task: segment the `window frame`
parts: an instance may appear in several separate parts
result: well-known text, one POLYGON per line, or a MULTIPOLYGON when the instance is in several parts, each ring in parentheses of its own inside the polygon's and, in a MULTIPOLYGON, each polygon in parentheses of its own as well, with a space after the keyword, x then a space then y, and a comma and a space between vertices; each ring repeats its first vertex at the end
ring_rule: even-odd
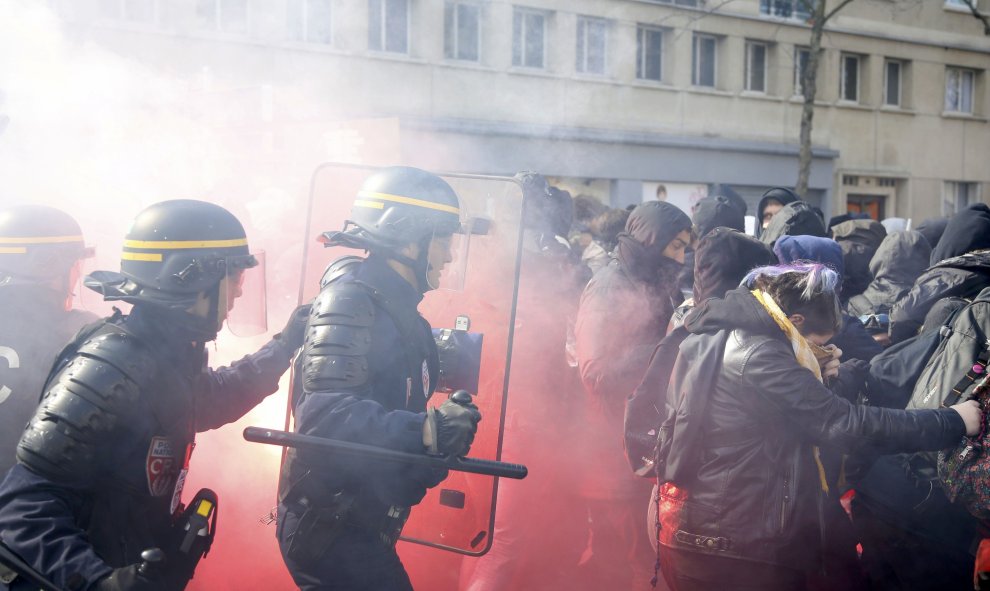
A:
POLYGON ((943 110, 948 113, 967 115, 975 115, 975 106, 977 78, 978 71, 973 69, 946 65, 943 110), (959 72, 957 89, 958 103, 958 108, 949 108, 948 100, 950 76, 950 72, 959 72), (962 91, 964 87, 963 79, 968 74, 970 78, 968 97, 968 110, 962 108, 964 100, 962 91))
POLYGON ((884 62, 883 97, 883 104, 885 107, 898 108, 903 108, 903 86, 905 66, 905 61, 900 59, 886 58, 884 62), (890 66, 897 65, 897 101, 892 103, 889 96, 890 84, 890 66))
POLYGON ((794 55, 794 78, 793 82, 794 92, 794 96, 803 96, 803 83, 804 71, 807 67, 807 63, 810 59, 811 51, 810 47, 802 46, 795 46, 794 55), (801 55, 806 55, 803 68, 801 64, 801 55))
POLYGON ((609 21, 601 17, 578 15, 577 20, 575 43, 575 71, 583 75, 594 76, 606 76, 608 72, 608 63, 609 21), (591 37, 589 25, 600 25, 602 30, 601 43, 601 71, 590 70, 588 66, 589 62, 590 48, 589 40, 591 37))
POLYGON ((402 56, 407 56, 411 55, 411 30, 412 8, 410 0, 401 0, 405 5, 405 27, 404 40, 405 49, 401 51, 392 50, 388 49, 388 11, 387 9, 389 0, 368 0, 369 18, 369 41, 368 50, 375 53, 402 56), (380 34, 379 39, 380 47, 376 48, 371 46, 370 41, 370 35, 371 31, 370 22, 371 2, 378 2, 381 7, 381 13, 380 34))
MULTIPOLYGON (((228 35, 241 35, 246 36, 250 34, 252 21, 252 4, 251 0, 243 0, 245 8, 245 17, 243 30, 224 27, 223 8, 224 0, 205 0, 209 2, 213 5, 213 15, 211 24, 202 28, 211 32, 228 35)), ((197 0, 201 2, 204 0, 197 0)))
POLYGON ((663 82, 665 71, 664 63, 665 51, 664 45, 666 41, 667 30, 653 25, 637 24, 637 40, 636 79, 657 82, 663 82), (648 34, 655 34, 659 36, 659 47, 658 64, 659 70, 657 78, 647 77, 647 55, 645 39, 648 34))
POLYGON ((333 26, 335 9, 333 0, 326 0, 329 10, 329 19, 328 28, 329 38, 326 40, 318 40, 311 38, 310 31, 311 33, 310 22, 311 18, 310 13, 310 4, 315 0, 298 0, 300 11, 298 15, 300 24, 299 36, 290 35, 288 36, 293 42, 303 43, 326 47, 333 46, 335 38, 333 26))
POLYGON ((770 43, 764 41, 747 39, 745 43, 744 68, 744 90, 751 93, 768 94, 768 74, 770 43), (757 46, 761 46, 763 51, 762 62, 762 89, 755 89, 751 87, 752 62, 752 49, 757 46))
POLYGON ((839 100, 840 102, 857 104, 861 103, 862 71, 862 64, 863 58, 861 55, 850 53, 840 53, 840 71, 839 100), (847 60, 851 59, 856 61, 856 69, 855 98, 851 99, 846 97, 847 71, 847 60))
POLYGON ((692 41, 692 87, 705 88, 717 89, 718 85, 718 51, 719 37, 712 34, 695 32, 692 41), (699 71, 701 63, 701 53, 699 43, 705 40, 711 40, 713 45, 712 56, 712 85, 700 84, 701 78, 699 71))
POLYGON ((980 193, 980 183, 973 181, 944 181, 943 186, 943 194, 941 210, 943 215, 952 216, 971 204, 981 202, 980 193), (960 189, 965 188, 965 203, 960 203, 960 189))
POLYGON ((444 59, 468 63, 482 63, 484 9, 483 5, 475 0, 444 0, 444 59), (463 6, 471 6, 477 10, 477 35, 475 39, 475 58, 460 57, 459 26, 461 22, 459 8, 463 6), (450 30, 453 39, 447 39, 448 29, 447 25, 448 7, 452 8, 452 16, 453 20, 450 30), (448 43, 452 53, 448 54, 448 43))
POLYGON ((513 5, 513 25, 512 54, 511 58, 512 67, 533 70, 547 70, 547 45, 549 12, 541 9, 513 5), (541 46, 540 62, 538 66, 527 64, 527 16, 538 16, 541 20, 541 46), (515 38, 516 32, 515 22, 518 15, 520 22, 519 38, 515 38), (520 56, 520 63, 515 63, 515 56, 517 48, 520 56))
POLYGON ((807 14, 799 12, 798 7, 806 0, 786 0, 790 6, 791 15, 782 15, 774 13, 772 4, 776 4, 781 2, 781 0, 760 0, 759 5, 759 13, 761 16, 790 21, 797 21, 804 22, 811 18, 813 10, 813 3, 819 0, 809 0, 812 4, 807 14))

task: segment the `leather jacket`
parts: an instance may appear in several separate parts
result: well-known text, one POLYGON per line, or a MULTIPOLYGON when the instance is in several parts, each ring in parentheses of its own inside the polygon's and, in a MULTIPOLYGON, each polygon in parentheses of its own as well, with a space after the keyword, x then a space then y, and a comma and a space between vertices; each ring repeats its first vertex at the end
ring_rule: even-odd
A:
POLYGON ((950 447, 966 430, 959 414, 948 408, 921 413, 855 405, 837 396, 797 362, 789 342, 755 298, 745 288, 729 292, 724 300, 708 300, 688 317, 686 325, 691 334, 682 345, 668 392, 668 403, 675 407, 678 395, 708 396, 707 404, 698 423, 701 431, 690 451, 677 452, 691 457, 670 458, 672 462, 688 463, 691 468, 661 487, 659 503, 661 526, 660 543, 670 547, 799 568, 813 567, 822 543, 822 515, 825 501, 814 451, 815 445, 844 453, 865 448, 883 453, 950 447), (698 375, 697 364, 720 364, 713 380, 693 385, 689 377, 698 375))

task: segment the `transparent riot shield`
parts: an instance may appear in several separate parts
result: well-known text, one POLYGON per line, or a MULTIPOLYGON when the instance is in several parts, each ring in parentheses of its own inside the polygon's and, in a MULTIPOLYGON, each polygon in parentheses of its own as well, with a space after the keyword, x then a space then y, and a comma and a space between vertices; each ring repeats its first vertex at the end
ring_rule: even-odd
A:
MULTIPOLYGON (((470 234, 454 252, 455 261, 444 271, 461 275, 452 282, 458 289, 438 289, 428 292, 418 308, 434 329, 439 339, 449 339, 451 330, 461 331, 466 340, 481 348, 480 371, 470 379, 478 384, 473 398, 483 414, 469 457, 499 460, 508 390, 510 353, 512 344, 519 275, 523 208, 522 187, 512 178, 451 174, 441 175, 459 195, 462 221, 470 234), (465 264, 458 264, 457 257, 467 257, 465 264)), ((498 478, 451 471, 448 479, 429 491, 423 501, 413 509, 401 539, 469 555, 483 555, 491 546, 498 478)), ((324 231, 342 229, 364 179, 378 168, 331 163, 319 166, 312 179, 299 302, 309 301, 318 293, 322 276, 331 262, 345 255, 362 255, 359 251, 338 248, 324 248, 318 239, 324 231)), ((438 391, 428 403, 438 407, 448 396, 438 391)))

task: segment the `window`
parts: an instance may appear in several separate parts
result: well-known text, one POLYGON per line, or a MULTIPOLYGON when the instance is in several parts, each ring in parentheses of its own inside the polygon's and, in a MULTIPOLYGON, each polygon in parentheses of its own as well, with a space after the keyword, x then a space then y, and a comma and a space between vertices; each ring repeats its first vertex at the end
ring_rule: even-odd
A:
POLYGON ((695 34, 693 40, 692 63, 692 85, 715 88, 716 72, 716 58, 717 38, 711 35, 695 34))
POLYGON ((760 14, 783 18, 791 18, 801 20, 809 20, 815 0, 760 0, 760 14))
POLYGON ((248 29, 248 0, 197 0, 196 9, 197 20, 201 28, 228 33, 246 33, 248 29))
POLYGON ((860 60, 859 56, 843 54, 841 58, 840 99, 844 101, 859 102, 859 97, 860 60))
POLYGON ((287 6, 287 17, 289 36, 293 40, 313 43, 330 44, 332 40, 331 31, 331 8, 332 0, 289 0, 287 6))
POLYGON ((547 15, 543 12, 515 7, 513 17, 513 55, 512 62, 514 66, 544 69, 546 26, 547 15))
POLYGON ((674 4, 680 6, 684 6, 695 7, 699 6, 700 0, 652 0, 655 2, 667 4, 674 4))
POLYGON ((604 74, 606 61, 607 28, 609 24, 605 20, 587 17, 578 17, 577 28, 576 71, 594 74, 604 74))
POLYGON ((886 60, 885 65, 884 98, 884 105, 901 107, 902 69, 902 62, 894 60, 886 60))
POLYGON ((456 2, 448 0, 445 4, 444 29, 444 49, 446 58, 476 62, 480 60, 480 39, 481 7, 476 4, 464 2, 456 2))
POLYGON ((369 50, 396 53, 408 54, 409 15, 408 0, 369 0, 369 50))
POLYGON ((639 26, 637 30, 637 65, 636 78, 647 80, 661 81, 663 74, 663 31, 655 28, 639 26))
MULTIPOLYGON (((944 0, 944 7, 950 9, 957 10, 961 10, 971 12, 970 6, 968 4, 965 0, 944 0)), ((978 5, 979 0, 972 0, 974 5, 978 5)))
POLYGON ((746 42, 746 49, 745 74, 745 90, 764 93, 766 89, 767 53, 768 49, 767 44, 759 42, 746 42))
POLYGON ((946 71, 945 102, 945 112, 973 113, 975 71, 950 67, 946 71))
POLYGON ((810 48, 795 47, 794 64, 794 95, 803 95, 803 86, 804 76, 807 69, 810 56, 810 48))
POLYGON ((946 181, 944 185, 942 205, 942 215, 951 216, 971 204, 979 201, 979 187, 977 183, 973 182, 964 182, 946 181))

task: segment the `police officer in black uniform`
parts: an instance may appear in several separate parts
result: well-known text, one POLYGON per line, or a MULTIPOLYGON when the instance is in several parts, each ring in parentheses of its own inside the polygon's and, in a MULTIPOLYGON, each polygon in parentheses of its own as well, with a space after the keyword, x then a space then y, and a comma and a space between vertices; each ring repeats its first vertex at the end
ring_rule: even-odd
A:
POLYGON ((86 247, 80 226, 70 215, 54 207, 26 204, 0 208, 0 479, 15 462, 15 452, 20 436, 38 404, 41 389, 57 354, 81 327, 98 319, 92 313, 72 309, 72 292, 78 283, 81 261, 93 253, 86 247))
MULTIPOLYGON (((43 398, 17 448, 17 462, 0 485, 0 538, 21 559, 62 588, 92 591, 183 590, 204 547, 188 548, 185 528, 187 512, 180 510, 182 488, 196 434, 235 421, 273 392, 301 341, 308 309, 295 311, 285 330, 255 353, 216 371, 208 368, 205 344, 215 338, 256 259, 248 250, 246 235, 239 221, 222 207, 200 201, 176 200, 152 205, 137 216, 125 240, 120 273, 96 272, 85 283, 106 298, 134 304, 128 316, 119 313, 88 326, 62 351, 44 387, 43 398), (159 556, 141 554, 154 546, 164 551, 164 563, 159 556)), ((215 499, 196 507, 215 517, 215 499)), ((10 589, 28 588, 21 579, 14 579, 10 589)))
MULTIPOLYGON (((449 400, 429 411, 426 404, 438 381, 438 354, 429 323, 416 311, 424 293, 438 286, 441 270, 451 259, 451 240, 461 227, 457 194, 441 177, 415 168, 390 167, 374 173, 363 183, 344 231, 323 234, 329 243, 369 251, 368 258, 346 257, 332 264, 324 278, 321 294, 314 300, 293 397, 296 430, 300 433, 374 445, 406 452, 463 455, 468 451, 481 416, 476 406, 449 400)), ((283 470, 280 488, 278 537, 282 554, 294 579, 302 590, 392 591, 413 589, 394 548, 410 508, 447 476, 446 471, 333 457, 290 449, 283 470)))

